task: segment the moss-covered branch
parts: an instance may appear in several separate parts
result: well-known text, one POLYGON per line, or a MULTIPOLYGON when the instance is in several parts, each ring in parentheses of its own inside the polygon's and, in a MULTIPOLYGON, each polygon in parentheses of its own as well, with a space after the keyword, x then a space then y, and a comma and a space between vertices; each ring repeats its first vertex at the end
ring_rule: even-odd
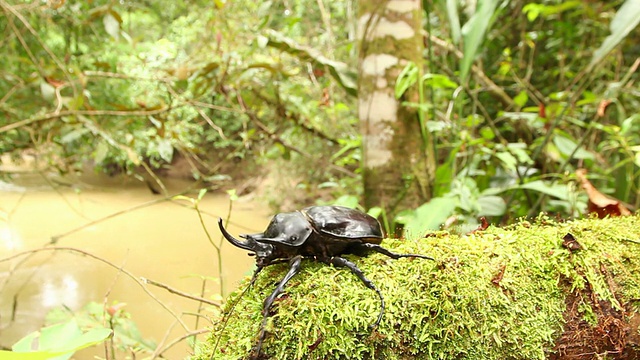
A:
MULTIPOLYGON (((378 297, 347 270, 307 261, 299 275, 289 283, 286 293, 273 306, 263 352, 274 359, 372 359, 519 359, 574 358, 581 352, 618 356, 634 353, 640 333, 629 320, 638 314, 640 307, 640 217, 625 217, 603 220, 592 219, 556 224, 543 217, 534 224, 524 222, 507 229, 491 227, 484 232, 462 237, 441 233, 416 241, 386 240, 383 245, 398 252, 432 255, 437 261, 414 259, 392 260, 376 253, 364 258, 350 257, 381 290, 387 302, 386 313, 380 326, 372 332, 368 327, 376 318, 379 307, 378 297), (581 250, 569 250, 564 237, 571 233, 581 246, 581 250), (607 330, 607 335, 597 336, 599 330, 607 330)), ((248 354, 258 335, 263 300, 287 270, 287 264, 265 268, 252 289, 238 300, 239 291, 247 287, 247 281, 228 299, 227 310, 238 302, 225 327, 220 321, 193 359, 210 359, 214 342, 220 340, 213 358, 239 359, 248 354)))

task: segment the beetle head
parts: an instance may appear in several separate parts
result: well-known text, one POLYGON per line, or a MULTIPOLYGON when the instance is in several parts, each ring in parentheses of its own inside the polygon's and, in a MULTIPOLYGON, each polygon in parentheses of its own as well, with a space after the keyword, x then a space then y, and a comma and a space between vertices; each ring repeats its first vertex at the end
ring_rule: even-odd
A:
POLYGON ((260 243, 267 244, 271 244, 277 247, 283 245, 289 247, 299 247, 306 241, 312 232, 312 228, 307 219, 300 211, 276 214, 270 223, 264 233, 241 236, 248 240, 254 240, 260 243))
POLYGON ((274 249, 273 245, 259 242, 250 236, 245 235, 241 235, 242 238, 246 239, 245 241, 235 238, 224 228, 222 219, 220 217, 218 221, 220 230, 224 237, 233 245, 242 249, 254 252, 257 259, 256 260, 259 267, 266 266, 271 261, 274 256, 274 249))

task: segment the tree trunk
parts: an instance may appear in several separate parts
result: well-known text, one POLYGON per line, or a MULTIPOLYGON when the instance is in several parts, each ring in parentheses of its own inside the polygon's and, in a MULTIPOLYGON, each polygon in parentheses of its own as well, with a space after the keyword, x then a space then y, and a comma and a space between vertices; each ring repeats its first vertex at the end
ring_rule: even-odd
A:
POLYGON ((359 2, 358 23, 358 34, 360 42, 358 87, 359 105, 359 116, 363 141, 364 207, 382 206, 390 219, 400 210, 419 206, 431 197, 431 185, 435 171, 435 163, 428 133, 421 125, 418 110, 414 107, 401 106, 401 101, 416 103, 420 101, 417 86, 407 91, 401 99, 395 98, 395 86, 398 75, 409 62, 415 63, 420 70, 422 66, 422 37, 420 33, 422 16, 421 2, 417 0, 361 1, 359 2))

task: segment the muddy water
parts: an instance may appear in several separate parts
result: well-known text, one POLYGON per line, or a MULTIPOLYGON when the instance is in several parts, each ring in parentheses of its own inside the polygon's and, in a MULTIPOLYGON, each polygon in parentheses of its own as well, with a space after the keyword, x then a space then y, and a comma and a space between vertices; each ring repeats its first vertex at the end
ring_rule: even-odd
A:
MULTIPOLYGON (((54 191, 37 175, 18 177, 16 185, 0 184, 0 260, 30 250, 46 247, 66 247, 78 249, 111 262, 113 266, 77 252, 47 249, 34 255, 0 262, 0 346, 7 347, 26 334, 40 328, 48 311, 63 305, 75 311, 90 301, 125 302, 125 307, 139 327, 143 336, 159 342, 168 335, 168 341, 185 333, 172 315, 143 290, 141 286, 117 268, 121 267, 137 278, 144 277, 195 295, 200 294, 202 283, 201 276, 222 277, 226 293, 251 271, 253 260, 243 251, 222 243, 222 274, 218 274, 218 258, 201 225, 196 212, 183 201, 158 202, 138 209, 133 209, 163 197, 151 194, 143 184, 117 179, 84 179, 84 184, 80 189, 62 188, 54 191), (120 212, 124 213, 110 218, 105 218, 120 212), (56 245, 51 244, 52 239, 57 239, 56 245)), ((267 210, 256 203, 240 199, 233 203, 230 228, 231 233, 260 232, 269 221, 267 210)), ((162 289, 147 285, 148 290, 183 320, 190 330, 195 328, 195 316, 187 314, 197 312, 198 303, 171 294, 162 289)), ((217 217, 228 214, 229 200, 226 194, 219 195, 207 194, 200 204, 206 226, 216 244, 221 240, 216 224, 217 217)), ((184 343, 165 354, 169 358, 184 358, 189 351, 184 343)), ((220 284, 209 280, 205 298, 220 292, 220 284)), ((175 181, 167 184, 171 193, 177 193, 190 184, 175 181)), ((75 358, 92 358, 92 354, 81 353, 75 358)), ((200 320, 199 328, 206 326, 206 321, 200 320)))

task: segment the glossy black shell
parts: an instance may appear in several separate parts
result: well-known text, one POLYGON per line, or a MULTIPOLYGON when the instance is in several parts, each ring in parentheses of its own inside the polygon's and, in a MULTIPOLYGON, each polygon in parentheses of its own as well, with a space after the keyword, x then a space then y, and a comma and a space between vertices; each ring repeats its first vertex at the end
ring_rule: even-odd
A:
POLYGON ((348 240, 351 239, 361 239, 366 242, 379 244, 382 240, 383 236, 380 224, 376 219, 365 213, 355 209, 339 206, 312 206, 302 210, 302 212, 307 218, 309 222, 318 233, 335 238, 348 240))

